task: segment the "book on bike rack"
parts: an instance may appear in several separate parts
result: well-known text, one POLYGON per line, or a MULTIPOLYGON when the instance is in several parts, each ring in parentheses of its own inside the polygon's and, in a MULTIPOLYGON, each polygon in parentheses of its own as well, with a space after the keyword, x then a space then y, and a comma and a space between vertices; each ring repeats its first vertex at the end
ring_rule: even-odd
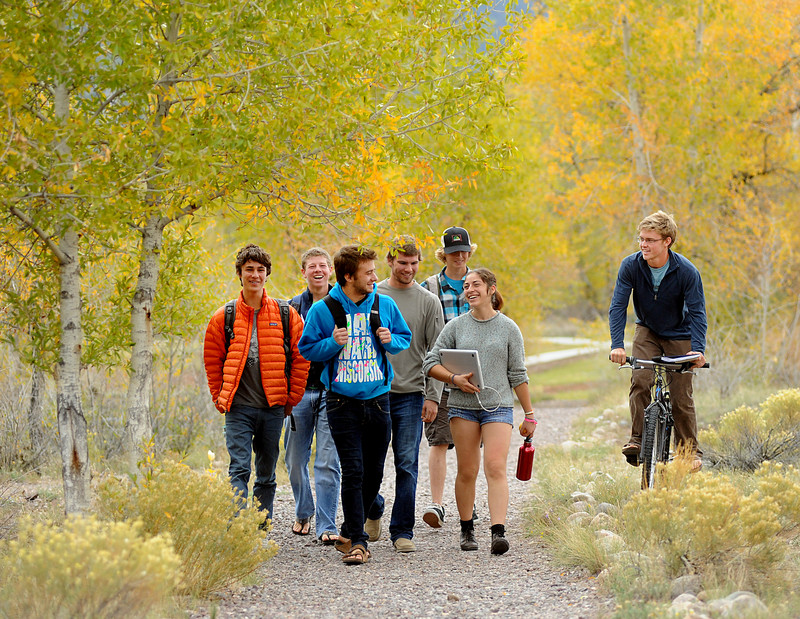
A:
POLYGON ((666 363, 684 363, 696 360, 701 357, 699 353, 691 354, 673 357, 667 356, 661 356, 660 360, 666 363))

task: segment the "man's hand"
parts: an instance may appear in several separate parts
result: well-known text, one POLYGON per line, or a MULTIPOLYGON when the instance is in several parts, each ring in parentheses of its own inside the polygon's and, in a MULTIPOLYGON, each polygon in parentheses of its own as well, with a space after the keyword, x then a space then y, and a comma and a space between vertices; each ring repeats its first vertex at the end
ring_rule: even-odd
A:
POLYGON ((292 413, 293 409, 293 405, 291 405, 287 403, 284 407, 284 417, 289 417, 292 413))
POLYGON ((376 330, 376 334, 382 344, 387 344, 391 342, 392 338, 391 332, 388 328, 384 327, 380 327, 376 330))
POLYGON ((423 422, 431 422, 435 420, 438 413, 438 403, 434 401, 429 400, 425 400, 423 404, 422 413, 422 418, 423 422))
POLYGON ((332 336, 334 340, 338 345, 342 346, 346 345, 348 337, 348 332, 346 327, 342 327, 340 328, 335 328, 332 333, 332 336))
POLYGON ((624 348, 618 348, 612 350, 609 356, 609 358, 612 362, 617 363, 620 365, 624 365, 626 362, 626 353, 624 348))
POLYGON ((687 355, 695 355, 696 353, 699 357, 694 363, 692 367, 695 368, 700 368, 707 363, 703 353, 694 351, 690 351, 687 355))

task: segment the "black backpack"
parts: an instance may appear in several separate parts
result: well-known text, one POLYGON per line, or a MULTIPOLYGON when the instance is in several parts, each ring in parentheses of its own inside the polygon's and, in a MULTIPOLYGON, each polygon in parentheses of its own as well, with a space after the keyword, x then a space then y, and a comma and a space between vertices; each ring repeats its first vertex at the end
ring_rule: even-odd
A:
MULTIPOLYGON (((290 305, 287 301, 280 299, 275 299, 279 306, 284 337, 285 371, 287 382, 287 389, 290 389, 290 378, 292 361, 291 356, 290 305)), ((225 345, 226 355, 229 348, 231 340, 235 338, 233 328, 236 312, 236 298, 225 304, 225 320, 224 324, 225 338, 225 345)))
MULTIPOLYGON (((374 300, 369 314, 370 329, 377 347, 381 354, 384 367, 384 385, 388 385, 388 363, 385 350, 377 335, 377 330, 381 327, 380 312, 379 294, 375 293, 374 300)), ((346 314, 340 301, 332 297, 328 294, 323 299, 323 301, 330 311, 333 317, 336 328, 342 328, 347 326, 346 314)), ((328 364, 329 374, 329 385, 333 383, 334 362, 332 361, 328 364)))

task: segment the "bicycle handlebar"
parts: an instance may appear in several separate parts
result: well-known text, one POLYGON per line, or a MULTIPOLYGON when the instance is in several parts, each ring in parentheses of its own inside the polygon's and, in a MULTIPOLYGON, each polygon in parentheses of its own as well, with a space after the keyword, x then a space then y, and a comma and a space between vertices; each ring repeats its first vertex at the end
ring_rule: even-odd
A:
MULTIPOLYGON (((682 373, 691 372, 694 368, 691 360, 678 362, 670 360, 670 357, 656 356, 649 360, 630 356, 626 358, 626 364, 619 367, 629 367, 633 369, 640 369, 660 367, 673 372, 682 373)), ((700 368, 710 368, 710 364, 707 362, 700 368)))

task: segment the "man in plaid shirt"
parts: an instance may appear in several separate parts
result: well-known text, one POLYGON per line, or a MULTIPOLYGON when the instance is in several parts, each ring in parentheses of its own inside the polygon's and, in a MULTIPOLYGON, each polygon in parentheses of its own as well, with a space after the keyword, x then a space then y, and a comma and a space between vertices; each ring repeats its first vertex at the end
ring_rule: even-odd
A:
MULTIPOLYGON (((468 270, 467 263, 478 245, 471 243, 468 231, 460 227, 450 227, 444 231, 442 238, 442 247, 436 249, 435 256, 445 265, 440 272, 427 278, 421 285, 439 297, 443 310, 445 323, 469 311, 469 306, 463 294, 463 284, 468 270)), ((425 434, 430 447, 429 456, 429 469, 432 503, 423 514, 423 520, 429 525, 435 528, 441 527, 445 519, 445 510, 443 504, 443 497, 446 475, 446 452, 453 447, 447 404, 449 391, 445 386, 435 420, 425 424, 425 434)))

